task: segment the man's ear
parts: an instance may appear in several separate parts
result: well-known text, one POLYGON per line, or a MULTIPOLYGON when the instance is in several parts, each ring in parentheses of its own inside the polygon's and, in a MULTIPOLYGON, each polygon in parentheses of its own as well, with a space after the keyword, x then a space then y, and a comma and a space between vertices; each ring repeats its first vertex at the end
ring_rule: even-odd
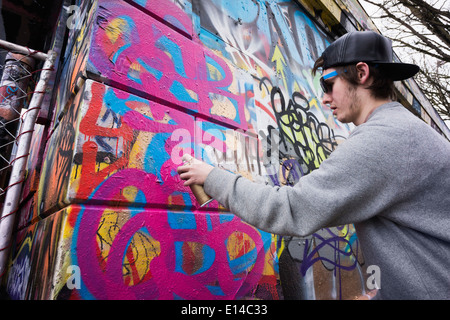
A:
POLYGON ((362 62, 358 62, 356 66, 358 78, 359 83, 363 85, 366 84, 370 84, 368 83, 370 76, 370 70, 368 65, 367 64, 367 63, 362 62))

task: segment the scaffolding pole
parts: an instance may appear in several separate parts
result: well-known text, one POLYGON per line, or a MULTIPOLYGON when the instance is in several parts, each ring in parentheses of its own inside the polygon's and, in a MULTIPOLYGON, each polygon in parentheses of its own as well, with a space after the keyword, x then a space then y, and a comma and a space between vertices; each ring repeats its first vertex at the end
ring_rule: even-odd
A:
POLYGON ((44 97, 49 80, 54 70, 54 65, 56 58, 56 52, 50 50, 47 54, 33 50, 0 40, 0 47, 16 52, 32 56, 37 59, 41 60, 45 60, 45 62, 28 108, 24 116, 17 142, 17 152, 13 164, 10 178, 5 197, 4 204, 0 220, 0 284, 7 269, 7 263, 9 256, 10 248, 12 241, 12 234, 17 210, 18 211, 23 181, 25 176, 27 160, 36 120, 40 111, 40 107, 44 97))

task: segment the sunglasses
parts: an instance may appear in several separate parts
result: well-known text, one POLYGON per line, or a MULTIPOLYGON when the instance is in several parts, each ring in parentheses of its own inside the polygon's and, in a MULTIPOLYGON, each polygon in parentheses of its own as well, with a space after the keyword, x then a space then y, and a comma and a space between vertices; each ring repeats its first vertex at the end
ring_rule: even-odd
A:
MULTIPOLYGON (((330 73, 321 77, 320 80, 320 85, 324 93, 329 93, 332 91, 334 82, 332 83, 328 83, 324 80, 327 80, 334 77, 339 75, 340 74, 336 71, 334 71, 330 73)), ((348 71, 346 70, 342 71, 344 72, 348 71)))

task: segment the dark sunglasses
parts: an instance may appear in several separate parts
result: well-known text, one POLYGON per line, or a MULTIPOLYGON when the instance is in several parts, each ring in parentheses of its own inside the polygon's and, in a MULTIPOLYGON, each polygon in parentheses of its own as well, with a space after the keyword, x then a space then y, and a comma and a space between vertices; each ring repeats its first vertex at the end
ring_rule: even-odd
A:
MULTIPOLYGON (((320 85, 324 93, 329 93, 332 91, 334 83, 328 83, 324 80, 327 80, 331 78, 339 75, 339 74, 336 70, 320 78, 320 85)), ((344 72, 348 71, 346 70, 342 71, 344 72)))

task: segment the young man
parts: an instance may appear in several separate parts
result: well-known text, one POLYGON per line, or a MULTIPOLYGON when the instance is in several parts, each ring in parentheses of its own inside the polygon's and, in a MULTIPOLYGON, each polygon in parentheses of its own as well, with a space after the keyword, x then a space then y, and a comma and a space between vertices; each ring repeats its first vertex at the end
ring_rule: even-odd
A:
POLYGON ((450 299, 450 143, 429 126, 398 103, 392 101, 394 94, 393 81, 409 78, 419 71, 415 65, 392 62, 392 49, 390 41, 376 32, 350 32, 332 43, 316 62, 313 72, 322 69, 321 85, 324 91, 323 103, 329 105, 337 119, 343 122, 352 122, 357 126, 345 141, 321 164, 320 168, 302 177, 294 187, 273 187, 252 182, 240 176, 198 161, 179 167, 178 171, 185 184, 203 184, 206 192, 245 221, 262 230, 281 235, 307 236, 322 228, 354 223, 367 265, 379 266, 381 282, 376 298, 391 299, 450 299))

